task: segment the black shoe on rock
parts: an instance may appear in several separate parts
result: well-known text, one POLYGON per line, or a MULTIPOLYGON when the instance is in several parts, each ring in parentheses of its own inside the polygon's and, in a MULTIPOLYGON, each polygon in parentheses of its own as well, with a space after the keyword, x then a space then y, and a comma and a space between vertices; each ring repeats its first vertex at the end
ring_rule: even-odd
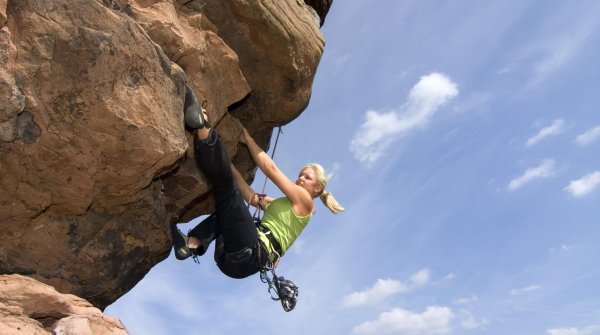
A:
POLYGON ((207 122, 204 118, 205 111, 203 107, 199 105, 191 87, 186 82, 185 84, 184 116, 185 124, 192 129, 201 129, 209 126, 207 122))
POLYGON ((192 256, 192 252, 188 246, 188 242, 189 238, 186 236, 173 224, 171 227, 171 235, 173 243, 173 247, 175 252, 175 257, 179 260, 183 260, 188 258, 192 256))

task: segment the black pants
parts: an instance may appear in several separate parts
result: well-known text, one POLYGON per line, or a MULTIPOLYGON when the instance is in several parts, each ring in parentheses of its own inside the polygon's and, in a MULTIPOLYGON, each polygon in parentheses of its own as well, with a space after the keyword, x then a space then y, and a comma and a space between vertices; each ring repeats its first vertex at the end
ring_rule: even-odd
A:
POLYGON ((194 136, 195 157, 197 165, 208 179, 214 189, 216 211, 190 231, 189 236, 193 236, 199 239, 202 245, 197 251, 198 255, 203 255, 212 241, 217 240, 214 257, 217 265, 223 273, 232 278, 245 278, 259 271, 262 265, 266 262, 267 256, 259 241, 256 227, 245 203, 235 182, 231 167, 231 163, 224 146, 215 130, 211 129, 208 137, 204 141, 194 136))

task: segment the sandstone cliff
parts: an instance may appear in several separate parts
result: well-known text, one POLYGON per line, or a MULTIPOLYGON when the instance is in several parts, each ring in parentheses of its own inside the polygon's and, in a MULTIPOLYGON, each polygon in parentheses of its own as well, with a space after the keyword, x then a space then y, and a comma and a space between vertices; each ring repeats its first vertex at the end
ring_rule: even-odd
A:
POLYGON ((238 150, 237 140, 242 124, 266 147, 273 127, 290 122, 306 108, 310 97, 312 81, 325 45, 319 28, 332 0, 309 1, 287 0, 81 0, 0 0, 0 274, 19 273, 51 285, 61 292, 80 296, 102 309, 132 288, 154 265, 167 257, 170 251, 169 222, 186 222, 211 210, 210 186, 194 166, 191 134, 184 128, 182 112, 184 80, 190 82, 199 98, 207 100, 210 118, 227 144, 229 154, 247 178, 252 179, 255 168, 245 150, 238 150))
POLYGON ((128 333, 119 320, 114 318, 103 315, 99 309, 94 307, 88 302, 76 296, 57 292, 53 287, 41 283, 29 277, 14 275, 0 275, 0 334, 22 335, 44 335, 49 334, 66 335, 70 334, 85 335, 124 335, 128 333))

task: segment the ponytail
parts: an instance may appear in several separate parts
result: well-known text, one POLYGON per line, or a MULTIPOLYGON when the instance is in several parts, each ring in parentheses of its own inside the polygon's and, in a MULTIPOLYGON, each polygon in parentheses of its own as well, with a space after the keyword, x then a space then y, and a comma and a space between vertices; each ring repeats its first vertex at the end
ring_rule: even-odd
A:
MULTIPOLYGON (((309 168, 313 169, 315 172, 317 181, 322 188, 323 191, 318 195, 325 206, 329 209, 335 214, 336 214, 344 210, 344 209, 335 199, 330 193, 324 190, 328 181, 332 174, 326 174, 324 168, 320 165, 315 163, 311 163, 304 166, 302 170, 309 168)), ((313 197, 317 197, 314 194, 313 197)))
POLYGON ((320 198, 323 203, 332 213, 336 214, 344 210, 344 209, 328 191, 325 191, 321 193, 320 198))

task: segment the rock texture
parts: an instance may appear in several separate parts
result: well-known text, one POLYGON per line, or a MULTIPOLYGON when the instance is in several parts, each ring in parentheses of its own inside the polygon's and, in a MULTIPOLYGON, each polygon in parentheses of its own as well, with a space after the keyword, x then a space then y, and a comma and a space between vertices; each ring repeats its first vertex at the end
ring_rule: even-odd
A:
POLYGON ((237 139, 243 125, 262 143, 267 146, 273 127, 291 122, 309 104, 312 82, 325 44, 318 27, 332 1, 262 0, 82 0, 0 0, 0 274, 24 274, 51 285, 61 292, 81 296, 97 307, 103 308, 131 289, 153 266, 169 255, 171 243, 168 232, 169 223, 188 221, 212 210, 210 186, 195 166, 190 132, 184 128, 182 113, 184 81, 190 82, 199 98, 207 100, 210 119, 226 143, 230 156, 248 179, 252 179, 255 168, 246 150, 238 150, 237 139))
POLYGON ((319 17, 320 21, 320 26, 324 25, 325 19, 325 18, 331 7, 333 2, 333 0, 305 0, 305 3, 313 8, 316 12, 319 17))
POLYGON ((73 295, 59 293, 52 287, 25 276, 15 275, 1 275, 0 280, 0 334, 23 335, 53 334, 62 335, 74 334, 81 335, 121 335, 128 333, 118 319, 103 315, 99 309, 92 306, 90 302, 73 295))

